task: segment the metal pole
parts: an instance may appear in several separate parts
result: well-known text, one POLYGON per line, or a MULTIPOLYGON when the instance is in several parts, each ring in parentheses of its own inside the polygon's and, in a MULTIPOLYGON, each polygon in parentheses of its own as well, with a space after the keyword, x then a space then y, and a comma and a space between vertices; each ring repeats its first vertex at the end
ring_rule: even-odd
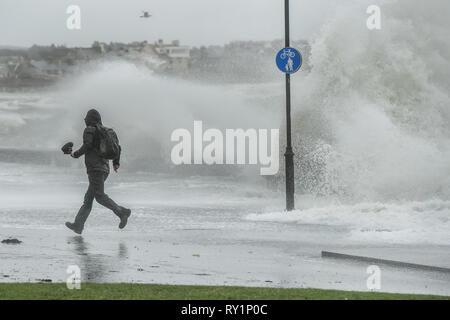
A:
MULTIPOLYGON (((287 141, 286 151, 284 155, 285 156, 286 194, 286 210, 290 211, 294 210, 295 206, 294 194, 295 192, 294 175, 294 167, 293 158, 294 154, 292 149, 291 132, 291 103, 290 80, 290 74, 286 73, 286 119, 287 141)), ((285 47, 290 47, 290 34, 289 11, 289 0, 285 0, 285 47)))

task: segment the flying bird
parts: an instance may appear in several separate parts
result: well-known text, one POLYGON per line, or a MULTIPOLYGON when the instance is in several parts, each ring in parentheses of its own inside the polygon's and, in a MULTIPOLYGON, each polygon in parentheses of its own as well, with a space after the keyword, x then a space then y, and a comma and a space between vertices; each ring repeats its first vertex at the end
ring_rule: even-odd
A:
POLYGON ((143 15, 139 17, 142 18, 150 18, 152 15, 147 12, 149 11, 143 11, 143 15))

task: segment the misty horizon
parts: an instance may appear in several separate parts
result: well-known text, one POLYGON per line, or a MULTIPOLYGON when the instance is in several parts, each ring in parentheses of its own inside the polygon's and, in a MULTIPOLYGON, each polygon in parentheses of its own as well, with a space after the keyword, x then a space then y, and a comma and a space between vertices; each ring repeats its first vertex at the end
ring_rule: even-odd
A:
MULTIPOLYGON (((102 43, 110 44, 111 43, 118 43, 129 44, 137 42, 137 43, 141 43, 146 41, 149 44, 155 44, 159 40, 163 40, 165 44, 169 44, 175 41, 179 41, 179 39, 156 39, 152 40, 145 39, 141 40, 132 40, 123 42, 121 41, 106 41, 94 40, 91 44, 81 45, 68 45, 61 43, 34 43, 30 45, 25 46, 12 45, 0 43, 0 49, 28 49, 34 46, 49 47, 53 45, 57 47, 76 48, 80 48, 91 47, 93 43, 97 42, 102 43)), ((262 42, 284 41, 284 39, 280 37, 280 38, 269 39, 263 40, 231 40, 222 44, 213 44, 191 45, 181 42, 180 41, 180 45, 189 46, 193 48, 197 48, 213 46, 224 46, 231 43, 240 42, 251 42, 255 43, 262 42)), ((305 39, 290 39, 294 42, 297 41, 309 41, 305 39)))
MULTIPOLYGON (((203 0, 190 1, 188 6, 178 0, 166 1, 159 0, 150 3, 140 0, 135 0, 124 3, 112 3, 102 0, 93 2, 84 0, 73 3, 69 1, 53 2, 48 0, 32 3, 22 0, 4 0, 0 5, 0 29, 13 31, 2 34, 1 46, 29 47, 33 45, 49 45, 53 43, 70 47, 88 46, 95 41, 104 42, 131 42, 137 39, 148 39, 153 42, 158 39, 177 40, 188 46, 221 45, 234 41, 265 41, 284 37, 284 16, 283 1, 261 0, 249 0, 244 3, 236 0, 211 2, 203 0), (69 16, 66 12, 67 8, 75 3, 81 10, 81 30, 68 30, 65 22, 69 16), (140 18, 143 11, 148 11, 152 16, 147 19, 140 18)), ((319 32, 321 27, 332 14, 337 4, 330 0, 313 1, 301 0, 291 2, 291 38, 310 40, 319 32)))

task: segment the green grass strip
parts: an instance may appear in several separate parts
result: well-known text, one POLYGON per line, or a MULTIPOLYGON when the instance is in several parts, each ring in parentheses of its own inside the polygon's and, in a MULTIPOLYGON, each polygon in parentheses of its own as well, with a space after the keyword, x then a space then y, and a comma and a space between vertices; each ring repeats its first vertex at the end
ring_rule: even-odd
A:
POLYGON ((378 292, 361 292, 295 288, 291 289, 279 288, 266 288, 219 286, 193 286, 121 283, 115 284, 82 283, 80 290, 68 290, 66 284, 38 283, 2 283, 0 287, 0 300, 14 300, 18 299, 35 300, 132 300, 248 300, 349 300, 449 300, 450 297, 427 295, 382 293, 378 292))

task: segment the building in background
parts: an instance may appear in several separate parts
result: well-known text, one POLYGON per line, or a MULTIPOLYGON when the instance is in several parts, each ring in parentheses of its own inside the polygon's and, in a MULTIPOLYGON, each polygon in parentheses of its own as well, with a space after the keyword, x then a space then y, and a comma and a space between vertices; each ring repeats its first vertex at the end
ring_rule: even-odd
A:
POLYGON ((159 55, 161 59, 165 59, 166 63, 162 64, 159 71, 165 72, 176 73, 186 73, 189 71, 190 53, 191 48, 188 46, 181 46, 178 40, 171 41, 173 42, 169 44, 165 44, 163 40, 161 39, 156 42, 154 46, 155 52, 159 55))
MULTIPOLYGON (((20 48, 0 48, 0 88, 36 87, 49 85, 68 75, 72 75, 85 69, 88 65, 111 60, 123 60, 134 64, 139 68, 146 68, 160 74, 182 77, 186 79, 236 83, 243 82, 260 82, 269 81, 279 76, 274 60, 279 49, 283 47, 284 43, 281 39, 270 41, 234 41, 223 46, 193 47, 183 45, 177 40, 166 43, 161 39, 152 44, 145 41, 126 43, 113 42, 107 43, 96 41, 89 47, 41 46, 35 45, 28 49, 20 48)), ((304 60, 302 70, 307 72, 310 68, 308 64, 311 49, 307 41, 292 41, 292 45, 302 52, 304 60)))

